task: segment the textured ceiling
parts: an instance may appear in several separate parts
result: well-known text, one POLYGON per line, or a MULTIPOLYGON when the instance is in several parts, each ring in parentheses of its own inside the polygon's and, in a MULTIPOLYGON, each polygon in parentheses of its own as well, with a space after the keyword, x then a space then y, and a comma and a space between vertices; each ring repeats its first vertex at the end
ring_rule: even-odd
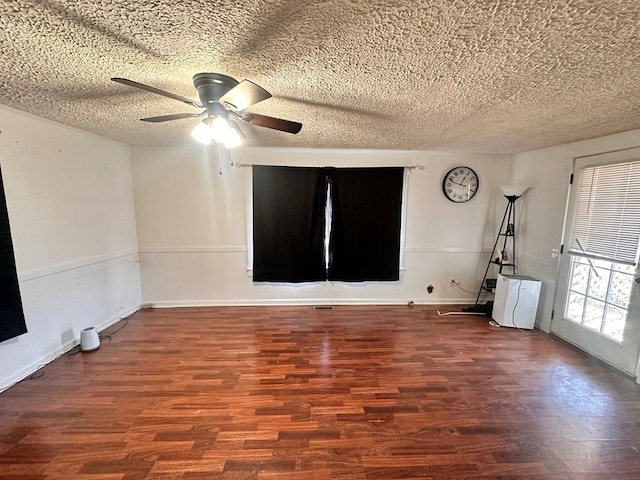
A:
POLYGON ((110 77, 122 77, 197 99, 191 76, 199 72, 216 72, 256 82, 275 96, 247 110, 302 122, 305 126, 297 136, 257 127, 244 128, 249 145, 282 147, 429 150, 512 153, 640 128, 640 0, 434 0, 430 1, 386 0, 281 1, 243 0, 221 1, 66 0, 54 1, 3 0, 0 4, 0 103, 133 145, 179 145, 189 141, 195 119, 156 124, 139 122, 140 117, 194 111, 180 102, 111 82, 110 77))

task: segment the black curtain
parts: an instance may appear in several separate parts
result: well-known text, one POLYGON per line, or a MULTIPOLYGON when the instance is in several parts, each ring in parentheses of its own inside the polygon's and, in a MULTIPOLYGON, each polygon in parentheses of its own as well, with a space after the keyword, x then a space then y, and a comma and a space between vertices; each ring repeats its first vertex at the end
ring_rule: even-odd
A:
POLYGON ((354 282, 361 281, 394 281, 399 279, 401 212, 404 168, 399 167, 387 168, 357 168, 331 169, 332 220, 330 242, 329 279, 334 280, 354 282))
POLYGON ((326 177, 322 170, 317 168, 258 166, 253 166, 253 229, 254 245, 253 280, 257 282, 305 282, 326 280, 326 269, 324 257, 324 213, 326 201, 326 177))
POLYGON ((27 331, 22 305, 18 281, 6 202, 1 171, 0 172, 0 342, 26 333, 27 331))

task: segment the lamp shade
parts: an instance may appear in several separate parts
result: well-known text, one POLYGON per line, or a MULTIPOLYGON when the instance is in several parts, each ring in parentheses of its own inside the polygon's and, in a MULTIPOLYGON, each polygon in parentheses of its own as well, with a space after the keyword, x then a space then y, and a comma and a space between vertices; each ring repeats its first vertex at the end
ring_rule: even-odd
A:
POLYGON ((90 327, 82 330, 81 333, 81 351, 92 351, 98 349, 100 345, 100 341, 97 329, 94 327, 90 327))
POLYGON ((508 196, 520 197, 531 187, 527 186, 501 186, 500 188, 502 189, 504 196, 510 197, 508 196))

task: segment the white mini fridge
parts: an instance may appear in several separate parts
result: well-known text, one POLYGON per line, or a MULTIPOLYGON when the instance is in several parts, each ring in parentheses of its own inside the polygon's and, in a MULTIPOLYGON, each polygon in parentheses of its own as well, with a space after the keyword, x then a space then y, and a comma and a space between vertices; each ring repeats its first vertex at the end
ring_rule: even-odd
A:
POLYGON ((524 329, 532 329, 534 326, 538 305, 541 288, 541 282, 529 276, 515 275, 499 274, 497 280, 494 298, 492 317, 500 326, 507 327, 514 327, 524 329))

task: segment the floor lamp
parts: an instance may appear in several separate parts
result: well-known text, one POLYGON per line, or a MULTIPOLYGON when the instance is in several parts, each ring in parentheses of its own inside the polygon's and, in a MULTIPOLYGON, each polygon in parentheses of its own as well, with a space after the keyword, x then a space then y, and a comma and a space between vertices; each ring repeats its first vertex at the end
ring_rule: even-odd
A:
POLYGON ((499 274, 504 267, 511 267, 513 275, 517 273, 515 239, 516 235, 515 228, 516 224, 515 203, 530 187, 526 186, 501 186, 502 191, 504 196, 508 202, 493 248, 490 258, 485 271, 476 299, 476 306, 484 289, 489 292, 492 290, 489 286, 485 284, 489 270, 492 264, 499 266, 499 274), (493 257, 501 237, 503 238, 501 253, 495 260, 493 257), (509 259, 507 255, 508 239, 511 238, 511 258, 509 259))

